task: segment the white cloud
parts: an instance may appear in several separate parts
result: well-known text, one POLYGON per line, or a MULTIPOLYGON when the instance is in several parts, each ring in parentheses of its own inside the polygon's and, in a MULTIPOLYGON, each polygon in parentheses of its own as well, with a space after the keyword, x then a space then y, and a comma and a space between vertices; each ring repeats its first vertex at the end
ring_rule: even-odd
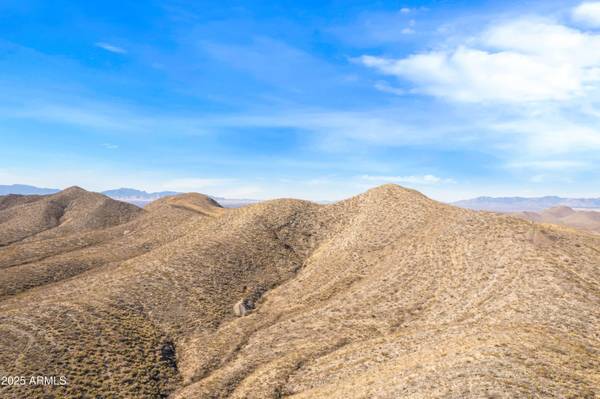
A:
POLYGON ((381 72, 412 82, 416 92, 461 102, 479 103, 483 102, 518 103, 550 101, 565 101, 584 96, 600 88, 600 35, 585 32, 558 24, 539 20, 526 19, 490 27, 477 37, 463 40, 463 43, 450 50, 440 50, 411 55, 404 58, 394 59, 365 55, 361 57, 362 63, 381 72))
POLYGON ((588 27, 596 28, 600 27, 600 2, 584 2, 573 9, 572 14, 573 20, 574 20, 588 27))
POLYGON ((573 169, 578 170, 590 166, 586 163, 581 161, 573 160, 565 160, 556 159, 552 160, 537 160, 515 161, 511 162, 506 165, 508 168, 521 169, 527 169, 546 170, 557 171, 569 169, 573 169))
POLYGON ((109 43, 103 42, 99 42, 95 43, 95 46, 103 49, 110 52, 118 54, 126 54, 127 52, 126 50, 121 47, 109 43))
POLYGON ((401 176, 381 176, 365 175, 359 176, 362 180, 385 183, 383 182, 400 183, 412 184, 421 185, 427 185, 448 183, 452 184, 457 182, 453 179, 449 178, 441 178, 434 175, 429 174, 420 176, 419 175, 401 176))
POLYGON ((404 7, 400 9, 400 12, 403 14, 409 14, 411 11, 411 9, 407 7, 404 7))

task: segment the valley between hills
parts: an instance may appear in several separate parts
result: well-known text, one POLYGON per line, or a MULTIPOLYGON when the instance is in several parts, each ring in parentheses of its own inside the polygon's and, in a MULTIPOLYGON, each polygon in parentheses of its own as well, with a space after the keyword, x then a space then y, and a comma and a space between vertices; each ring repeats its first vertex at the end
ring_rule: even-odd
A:
POLYGON ((436 202, 415 191, 386 184, 344 201, 326 205, 291 199, 270 200, 234 209, 223 208, 210 197, 193 193, 161 198, 142 208, 74 187, 50 195, 0 195, 0 376, 65 376, 67 385, 0 385, 1 398, 510 398, 594 398, 600 396, 600 235, 594 232, 488 212, 472 211, 436 202))

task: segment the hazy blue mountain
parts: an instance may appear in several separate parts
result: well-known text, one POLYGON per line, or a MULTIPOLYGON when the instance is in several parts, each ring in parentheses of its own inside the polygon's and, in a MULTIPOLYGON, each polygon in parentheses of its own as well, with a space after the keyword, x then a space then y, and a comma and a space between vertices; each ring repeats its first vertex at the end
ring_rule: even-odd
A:
POLYGON ((56 193, 61 190, 50 188, 41 188, 33 186, 28 185, 16 184, 11 185, 0 185, 0 195, 16 194, 25 195, 44 195, 56 193))
POLYGON ((115 189, 104 191, 101 193, 113 198, 133 198, 142 200, 153 200, 168 196, 180 194, 179 192, 172 191, 152 192, 148 192, 140 190, 129 188, 118 188, 120 189, 115 189))
POLYGON ((600 208, 600 198, 567 198, 555 196, 547 196, 543 197, 482 197, 454 202, 453 205, 470 209, 503 212, 538 211, 557 206, 567 206, 573 208, 600 208))

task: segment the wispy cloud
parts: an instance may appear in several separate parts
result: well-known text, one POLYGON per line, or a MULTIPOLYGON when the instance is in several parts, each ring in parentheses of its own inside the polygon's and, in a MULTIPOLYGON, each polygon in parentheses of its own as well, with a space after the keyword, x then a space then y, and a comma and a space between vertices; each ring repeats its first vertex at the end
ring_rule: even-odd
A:
POLYGON ((95 46, 103 49, 110 52, 118 54, 127 54, 127 50, 123 48, 116 45, 104 42, 98 42, 94 44, 96 45, 95 46))
POLYGON ((407 40, 408 35, 415 33, 414 28, 416 24, 416 16, 427 11, 425 8, 412 8, 404 7, 391 12, 365 12, 360 14, 355 21, 347 25, 330 28, 330 30, 342 40, 355 45, 372 47, 373 46, 395 44, 407 40))
POLYGON ((547 170, 553 171, 562 170, 578 170, 583 169, 590 166, 586 162, 575 160, 562 160, 556 159, 554 160, 534 160, 516 161, 508 163, 506 166, 510 168, 519 169, 528 168, 526 169, 547 170))
POLYGON ((508 135, 506 142, 511 144, 512 150, 523 155, 527 155, 531 158, 546 158, 559 156, 563 157, 567 154, 582 154, 586 152, 597 152, 600 148, 600 129, 596 128, 593 121, 582 118, 578 111, 572 109, 564 110, 552 108, 537 107, 538 111, 532 115, 517 115, 508 120, 490 124, 489 128, 498 133, 508 135))
POLYGON ((62 103, 60 99, 53 100, 40 100, 22 102, 18 107, 0 107, 0 112, 7 117, 25 119, 29 119, 97 129, 124 130, 132 130, 147 124, 152 120, 151 116, 138 114, 103 102, 92 102, 80 98, 77 104, 74 99, 62 103))
POLYGON ((379 81, 374 84, 374 87, 378 90, 383 92, 392 93, 398 95, 404 95, 408 93, 406 90, 398 87, 394 87, 389 84, 389 83, 383 81, 379 81))
POLYGON ((377 182, 382 183, 382 182, 411 184, 420 185, 445 184, 454 184, 457 182, 451 178, 443 178, 430 174, 425 175, 420 175, 398 176, 382 176, 364 175, 360 176, 360 179, 373 182, 377 182))

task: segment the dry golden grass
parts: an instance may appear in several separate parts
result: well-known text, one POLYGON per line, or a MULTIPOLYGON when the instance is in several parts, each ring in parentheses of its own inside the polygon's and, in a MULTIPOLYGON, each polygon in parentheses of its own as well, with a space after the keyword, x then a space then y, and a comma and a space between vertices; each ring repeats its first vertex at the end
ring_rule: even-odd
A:
MULTIPOLYGON (((0 387, 0 397, 55 397, 194 398, 332 398, 597 397, 600 393, 600 236, 540 225, 510 217, 455 208, 434 202, 414 191, 388 184, 340 203, 324 206, 296 200, 275 200, 233 210, 223 210, 199 197, 167 199, 131 221, 139 235, 169 237, 144 252, 99 264, 71 278, 7 296, 0 302, 0 374, 51 374, 68 376, 68 387, 0 387), (170 224, 171 216, 161 218, 164 212, 185 212, 185 218, 170 224), (251 312, 239 318, 232 308, 242 302, 251 312), (161 222, 149 222, 151 214, 161 222)), ((89 245, 88 250, 98 246, 103 253, 124 250, 138 241, 110 233, 111 239, 89 245)), ((92 255, 74 251, 73 259, 92 255)))

